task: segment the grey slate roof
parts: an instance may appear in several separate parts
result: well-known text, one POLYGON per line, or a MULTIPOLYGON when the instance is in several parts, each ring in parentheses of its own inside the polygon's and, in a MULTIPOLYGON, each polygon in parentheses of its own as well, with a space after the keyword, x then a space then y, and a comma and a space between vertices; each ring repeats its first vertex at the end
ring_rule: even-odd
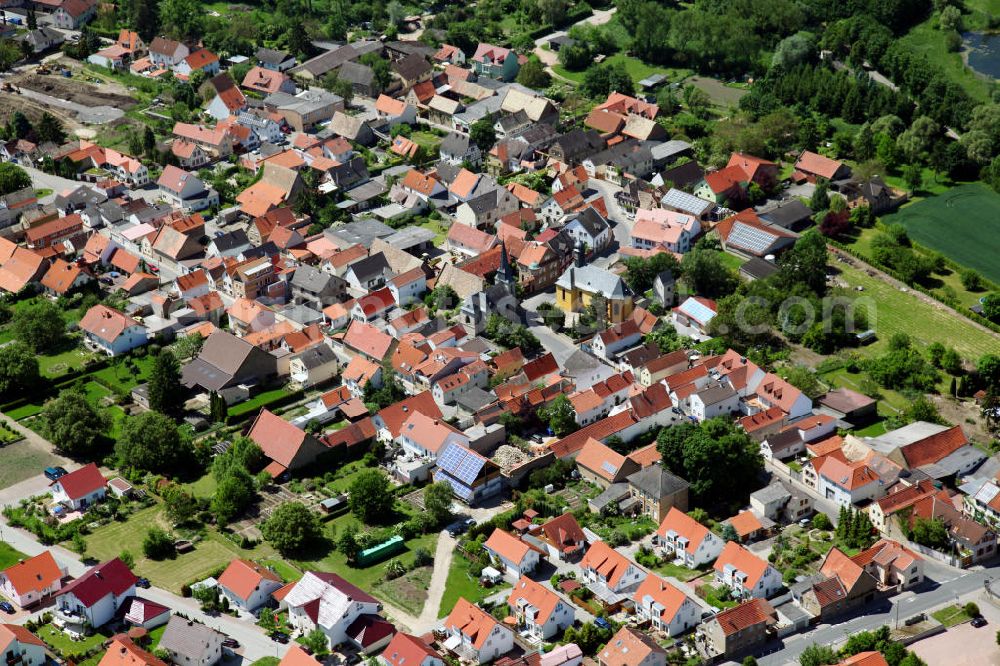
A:
POLYGON ((603 232, 609 229, 610 227, 606 220, 592 207, 588 207, 579 213, 575 214, 575 220, 579 222, 592 238, 596 238, 603 232))
POLYGON ((205 625, 181 618, 173 615, 169 620, 159 643, 159 648, 175 654, 187 657, 194 663, 208 663, 226 636, 205 625))
POLYGON ((588 265, 581 267, 571 266, 558 278, 557 285, 566 289, 580 288, 590 292, 598 292, 606 297, 617 298, 624 298, 633 294, 621 277, 598 267, 588 265))
POLYGON ((351 264, 348 270, 354 274, 361 282, 365 282, 378 276, 388 273, 390 270, 388 263, 382 253, 378 253, 365 258, 351 264))
POLYGON ((671 473, 660 465, 654 464, 632 474, 627 477, 627 482, 650 496, 661 498, 688 488, 689 484, 686 480, 671 473))
POLYGON ((806 205, 797 199, 792 199, 765 210, 759 212, 759 218, 769 224, 789 229, 809 218, 813 215, 813 211, 806 205))
POLYGON ((751 493, 751 498, 756 499, 764 504, 768 504, 772 502, 790 498, 791 494, 785 486, 779 482, 774 482, 769 485, 757 491, 751 493))
POLYGON ((335 354, 331 348, 325 344, 318 344, 302 352, 295 357, 309 370, 323 366, 331 362, 335 362, 337 358, 335 354))
POLYGON ((374 78, 374 73, 373 69, 365 65, 351 61, 342 64, 338 70, 337 75, 338 79, 344 80, 356 85, 370 86, 374 78))
POLYGON ((290 54, 281 50, 276 50, 259 47, 256 52, 255 57, 260 63, 275 66, 277 66, 289 59, 290 54))
POLYGON ((740 272, 745 274, 754 279, 763 279, 777 272, 778 268, 775 264, 758 257, 752 257, 739 268, 740 272))
POLYGON ((220 236, 214 238, 212 242, 220 253, 226 252, 249 245, 250 241, 246 233, 243 229, 237 229, 225 233, 220 236))
POLYGON ((439 151, 442 156, 449 156, 462 157, 466 155, 469 149, 470 141, 469 136, 457 133, 448 133, 439 146, 439 151))
POLYGON ((300 265, 295 271, 292 277, 291 283, 293 287, 299 287, 311 293, 318 293, 327 288, 334 279, 334 276, 328 274, 310 265, 300 265))
POLYGON ((349 245, 360 244, 366 247, 370 247, 372 242, 375 238, 387 238, 395 233, 392 228, 376 220, 370 219, 362 219, 334 229, 328 229, 325 233, 349 245))

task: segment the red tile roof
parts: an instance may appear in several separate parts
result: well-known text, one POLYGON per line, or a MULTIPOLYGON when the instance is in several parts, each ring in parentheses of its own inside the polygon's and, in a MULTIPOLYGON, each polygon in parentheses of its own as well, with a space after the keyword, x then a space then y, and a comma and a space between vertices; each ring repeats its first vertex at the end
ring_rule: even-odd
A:
POLYGON ((724 634, 728 636, 763 623, 771 624, 776 623, 776 612, 768 601, 756 598, 742 604, 725 610, 716 615, 713 621, 718 622, 724 634))
POLYGON ((90 608, 110 594, 121 596, 136 584, 138 579, 120 559, 116 558, 93 567, 61 590, 59 596, 71 593, 86 607, 90 608))
POLYGON ((164 662, 154 655, 137 646, 128 636, 119 634, 114 637, 106 652, 97 666, 167 666, 164 662))
POLYGON ((441 412, 430 391, 425 391, 418 394, 404 399, 379 411, 378 416, 383 422, 394 438, 398 436, 404 423, 412 413, 418 411, 431 418, 439 419, 443 417, 441 412))
POLYGON ((958 425, 902 447, 900 451, 904 458, 908 467, 912 469, 924 465, 938 462, 955 451, 968 444, 968 440, 961 426, 958 425))
POLYGON ((18 595, 23 596, 30 592, 38 593, 50 587, 62 578, 62 573, 51 552, 46 550, 35 556, 26 560, 22 560, 3 571, 3 575, 9 580, 11 585, 18 595))
POLYGON ((828 179, 832 179, 836 173, 843 165, 843 163, 826 157, 810 151, 803 151, 795 164, 795 168, 799 171, 819 176, 828 179))
POLYGON ((245 601, 258 589, 264 580, 268 580, 280 583, 281 579, 274 573, 267 568, 245 559, 234 559, 218 578, 218 583, 245 601))
POLYGON ((387 662, 388 666, 421 666, 427 658, 440 660, 440 656, 425 642, 420 638, 400 631, 393 638, 379 657, 387 662))
POLYGON ((746 590, 753 590, 765 573, 768 567, 768 562, 755 555, 735 541, 731 541, 726 544, 715 563, 713 568, 717 572, 722 572, 727 564, 746 575, 744 586, 746 590))
POLYGON ((107 481, 103 476, 95 463, 90 463, 52 482, 50 486, 58 484, 70 499, 74 500, 84 497, 106 485, 107 481))

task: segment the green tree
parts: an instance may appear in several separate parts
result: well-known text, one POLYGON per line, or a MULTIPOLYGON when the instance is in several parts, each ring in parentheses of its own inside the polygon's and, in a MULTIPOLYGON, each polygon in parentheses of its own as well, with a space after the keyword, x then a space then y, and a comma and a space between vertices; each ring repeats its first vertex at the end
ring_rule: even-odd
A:
POLYGON ((1000 323, 1000 292, 993 292, 983 297, 981 303, 983 311, 983 315, 988 319, 996 323, 1000 323))
POLYGON ((39 370, 39 365, 37 357, 27 345, 19 341, 14 341, 0 347, 0 397, 8 399, 17 395, 24 395, 37 388, 41 380, 39 370))
POLYGON ((469 129, 469 138, 479 149, 485 153, 496 143, 496 132, 491 118, 487 117, 474 122, 469 129))
POLYGON ((245 511, 256 500, 256 485, 254 480, 246 469, 239 467, 234 467, 220 480, 211 501, 211 509, 220 525, 226 525, 245 511))
POLYGON ((269 519, 263 524, 261 530, 265 539, 283 555, 300 554, 308 547, 320 541, 322 537, 322 527, 317 513, 308 509, 302 502, 288 502, 276 508, 269 519))
POLYGON ((551 401, 537 410, 539 420, 546 424, 557 437, 563 437, 578 429, 574 408, 565 394, 560 394, 551 401))
POLYGON ((161 494, 164 501, 165 514, 176 525, 181 525, 193 520, 199 510, 199 502, 194 495, 185 491, 181 486, 172 483, 165 487, 161 494))
POLYGON ((451 509, 453 498, 453 493, 451 485, 446 482, 438 482, 429 485, 424 488, 424 506, 425 510, 435 525, 440 525, 449 520, 452 514, 451 509))
POLYGON ((115 446, 115 452, 119 462, 123 467, 158 473, 173 473, 190 467, 191 453, 190 443, 182 436, 174 421, 161 413, 150 411, 126 419, 121 428, 121 433, 115 446))
POLYGON ((915 192, 923 185, 922 169, 919 165, 913 164, 909 164, 903 168, 903 177, 904 181, 911 192, 915 192))
POLYGON ((938 518, 928 519, 917 516, 914 521, 910 537, 913 541, 921 545, 940 550, 945 550, 949 546, 950 540, 947 528, 942 520, 938 518))
POLYGON ((811 644, 800 654, 799 661, 800 666, 826 666, 839 663, 839 658, 830 646, 825 645, 811 644))
POLYGON ((183 404, 184 394, 180 379, 180 366, 176 358, 170 350, 164 349, 156 356, 148 384, 149 402, 152 409, 165 414, 174 414, 180 411, 183 404))
POLYGON ((981 357, 977 364, 977 372, 981 381, 989 391, 1000 393, 1000 354, 986 354, 981 357))
POLYGON ((803 365, 795 365, 787 370, 784 374, 784 378, 791 384, 808 396, 813 399, 818 397, 826 392, 816 375, 811 369, 803 365))
POLYGON ((41 432, 48 440, 53 442, 59 451, 77 457, 89 458, 97 453, 104 442, 104 436, 110 426, 110 420, 104 411, 89 402, 81 391, 73 390, 65 390, 44 405, 40 416, 41 432))
POLYGON ((35 128, 37 136, 40 141, 46 141, 58 144, 62 144, 66 138, 66 133, 61 121, 48 112, 44 112, 35 128))
POLYGON ((964 269, 960 271, 960 279, 964 288, 970 291, 977 292, 983 290, 984 284, 981 274, 974 270, 970 269, 964 269))
POLYGON ((203 15, 200 5, 196 0, 160 0, 159 7, 159 18, 162 31, 172 38, 184 41, 195 40, 202 35, 203 15))
POLYGON ((724 296, 733 293, 739 284, 739 279, 734 272, 725 265, 720 252, 704 247, 700 241, 693 249, 684 255, 681 264, 682 278, 686 285, 695 293, 712 298, 724 296))
POLYGON ((74 552, 82 556, 87 552, 87 543, 82 534, 75 532, 71 540, 71 547, 74 552))
POLYGON ((358 540, 358 531, 357 526, 353 523, 349 523, 341 532, 337 539, 336 546, 338 551, 344 555, 348 562, 354 563, 361 549, 358 540))
POLYGON ((124 565, 130 569, 133 569, 135 565, 134 555, 129 550, 124 550, 119 553, 118 558, 124 565))
POLYGON ((809 207, 816 212, 827 210, 830 206, 829 183, 825 178, 818 178, 816 182, 814 191, 810 200, 809 207))
POLYGON ((175 551, 173 540, 164 530, 158 527, 152 527, 147 532, 142 545, 144 555, 148 558, 154 560, 162 560, 173 556, 175 551))
POLYGON ((157 0, 132 0, 129 4, 129 23, 139 35, 148 45, 158 33, 159 28, 158 4, 157 0))
POLYGON ((544 66, 536 57, 532 56, 520 69, 517 76, 517 82, 527 87, 542 90, 548 88, 551 83, 552 78, 546 70, 544 66))
POLYGON ((303 645, 310 650, 311 654, 318 656, 326 655, 329 650, 329 641, 325 633, 320 628, 316 628, 303 636, 301 640, 303 645))
POLYGON ((384 473, 377 469, 364 469, 356 475, 349 488, 349 506, 353 514, 360 520, 366 524, 372 524, 385 521, 391 516, 394 504, 394 498, 387 478, 384 473))
MULTIPOLYGON (((0 196, 8 194, 22 189, 31 186, 32 182, 28 173, 22 168, 10 162, 4 162, 0 164, 0 196)), ((15 128, 19 132, 10 138, 26 138, 20 135, 19 131, 15 128)), ((25 118, 22 114, 21 118, 25 118)))
POLYGON ((39 299, 21 308, 15 313, 11 325, 15 338, 25 343, 37 353, 47 353, 59 347, 65 339, 66 325, 59 307, 54 303, 46 299, 39 299))

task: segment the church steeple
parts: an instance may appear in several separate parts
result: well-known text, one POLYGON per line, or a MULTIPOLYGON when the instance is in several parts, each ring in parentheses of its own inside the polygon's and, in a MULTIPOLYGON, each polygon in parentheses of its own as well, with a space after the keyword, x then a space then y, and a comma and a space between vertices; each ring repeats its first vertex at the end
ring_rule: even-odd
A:
POLYGON ((501 243, 501 249, 500 266, 495 279, 496 284, 504 284, 511 288, 514 287, 516 280, 511 266, 509 260, 505 244, 502 240, 501 243))

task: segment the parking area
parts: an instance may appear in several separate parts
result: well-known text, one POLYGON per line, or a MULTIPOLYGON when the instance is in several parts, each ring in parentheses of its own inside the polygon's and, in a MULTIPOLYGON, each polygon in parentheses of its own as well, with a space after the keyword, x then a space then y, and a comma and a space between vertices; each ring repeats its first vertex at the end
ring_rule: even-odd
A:
POLYGON ((955 626, 944 633, 919 641, 908 647, 927 664, 947 664, 951 666, 979 666, 989 664, 1000 664, 1000 645, 997 644, 996 633, 1000 625, 1000 609, 984 600, 977 597, 962 600, 962 602, 975 601, 979 606, 981 613, 989 622, 986 626, 977 629, 968 623, 955 626))

